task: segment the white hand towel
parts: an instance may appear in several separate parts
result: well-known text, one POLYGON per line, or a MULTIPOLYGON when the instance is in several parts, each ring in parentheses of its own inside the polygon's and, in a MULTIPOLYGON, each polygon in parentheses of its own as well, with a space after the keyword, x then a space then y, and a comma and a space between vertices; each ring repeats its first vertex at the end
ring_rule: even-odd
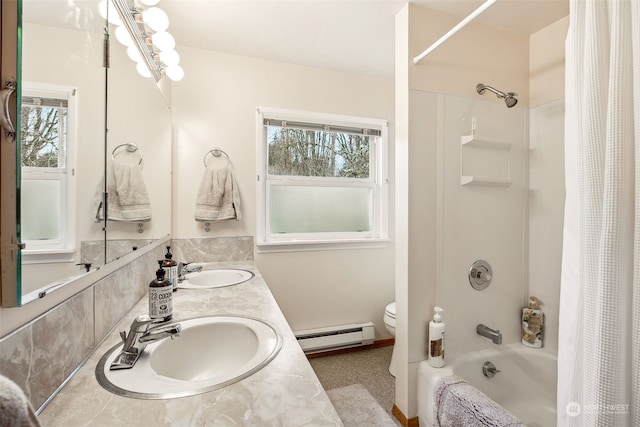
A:
POLYGON ((230 168, 221 169, 207 168, 203 175, 197 196, 194 216, 196 221, 213 221, 229 219, 241 220, 239 188, 230 168))
POLYGON ((434 388, 434 427, 455 427, 459 426, 472 427, 525 427, 519 419, 479 390, 469 384, 462 378, 456 375, 451 375, 438 380, 434 388))
MULTIPOLYGON (((107 183, 107 196, 108 212, 107 219, 114 221, 137 222, 145 222, 151 220, 151 208, 149 196, 138 164, 126 164, 115 162, 110 165, 108 170, 107 183)), ((95 221, 98 222, 104 219, 104 209, 102 202, 103 179, 97 188, 92 210, 95 214, 95 221)))

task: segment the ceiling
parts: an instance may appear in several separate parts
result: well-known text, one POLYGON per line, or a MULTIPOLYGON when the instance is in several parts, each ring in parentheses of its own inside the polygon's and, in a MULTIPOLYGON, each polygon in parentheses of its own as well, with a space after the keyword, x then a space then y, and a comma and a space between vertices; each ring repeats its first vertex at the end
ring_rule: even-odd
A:
MULTIPOLYGON (((170 30, 179 45, 354 73, 393 78, 394 70, 394 34, 395 16, 407 2, 398 0, 161 0, 160 5, 170 17, 170 30)), ((500 0, 478 17, 475 21, 520 34, 530 35, 569 14, 568 0, 500 0)), ((485 0, 412 0, 415 4, 464 18, 482 4, 485 0)))
MULTIPOLYGON (((184 46, 353 73, 392 78, 394 74, 394 36, 395 16, 408 2, 403 0, 161 0, 159 6, 166 11, 170 19, 169 31, 173 34, 178 44, 178 51, 184 46)), ((516 33, 530 35, 567 15, 569 11, 568 0, 500 0, 475 20, 479 22, 516 33)), ((81 26, 79 21, 96 20, 99 15, 94 11, 96 0, 23 0, 26 20, 50 25, 81 26)), ((414 4, 464 18, 484 3, 484 0, 410 0, 414 4)), ((91 25, 98 29, 102 29, 103 23, 93 21, 91 25)))

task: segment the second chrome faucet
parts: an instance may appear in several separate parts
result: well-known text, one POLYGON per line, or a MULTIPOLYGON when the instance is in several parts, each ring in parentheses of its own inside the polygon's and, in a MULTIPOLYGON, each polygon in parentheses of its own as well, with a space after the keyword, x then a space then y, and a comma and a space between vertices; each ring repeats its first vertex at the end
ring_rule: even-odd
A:
POLYGON ((476 332, 480 335, 485 337, 491 339, 494 344, 502 344, 502 335, 499 330, 495 330, 483 324, 478 324, 476 328, 476 332))

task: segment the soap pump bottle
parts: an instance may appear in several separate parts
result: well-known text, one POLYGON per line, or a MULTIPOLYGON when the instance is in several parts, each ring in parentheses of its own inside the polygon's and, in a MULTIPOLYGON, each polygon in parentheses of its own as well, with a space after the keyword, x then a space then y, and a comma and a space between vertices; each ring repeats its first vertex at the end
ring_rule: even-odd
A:
POLYGON ((178 281, 178 265, 176 261, 172 259, 173 255, 170 251, 170 246, 166 246, 167 252, 165 255, 165 258, 162 264, 162 267, 165 271, 165 277, 172 285, 173 292, 177 291, 178 281))
POLYGON ((159 267, 156 273, 156 278, 149 283, 149 317, 154 321, 167 321, 172 318, 173 304, 172 298, 173 290, 173 286, 165 277, 165 271, 162 267, 164 260, 158 260, 159 267))
POLYGON ((429 332, 428 363, 434 367, 439 368, 444 366, 444 354, 445 348, 444 344, 445 324, 441 319, 441 314, 444 310, 441 308, 436 306, 434 309, 434 314, 433 319, 429 323, 429 332))
POLYGON ((522 313, 522 344, 529 347, 537 348, 541 348, 543 345, 544 319, 544 315, 542 311, 539 307, 542 303, 534 296, 530 296, 528 306, 523 308, 522 313))

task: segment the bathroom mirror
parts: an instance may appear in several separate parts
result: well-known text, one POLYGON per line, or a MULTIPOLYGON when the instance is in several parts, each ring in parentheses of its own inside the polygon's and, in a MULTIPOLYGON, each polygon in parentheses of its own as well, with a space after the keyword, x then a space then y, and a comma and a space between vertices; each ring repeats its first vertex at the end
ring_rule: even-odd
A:
POLYGON ((21 209, 20 240, 27 245, 22 251, 21 282, 18 287, 23 297, 19 305, 43 296, 68 282, 117 258, 170 233, 170 208, 171 124, 170 111, 155 82, 139 75, 125 48, 110 35, 116 29, 99 15, 99 0, 22 0, 22 20, 21 123, 23 147, 20 187, 21 209), (152 215, 150 220, 137 222, 104 221, 96 216, 104 185, 105 173, 114 162, 137 164, 148 193, 152 215), (104 68, 103 43, 110 37, 110 67, 104 68), (125 149, 132 144, 139 148, 135 153, 125 149), (126 148, 113 150, 120 145, 126 148))

